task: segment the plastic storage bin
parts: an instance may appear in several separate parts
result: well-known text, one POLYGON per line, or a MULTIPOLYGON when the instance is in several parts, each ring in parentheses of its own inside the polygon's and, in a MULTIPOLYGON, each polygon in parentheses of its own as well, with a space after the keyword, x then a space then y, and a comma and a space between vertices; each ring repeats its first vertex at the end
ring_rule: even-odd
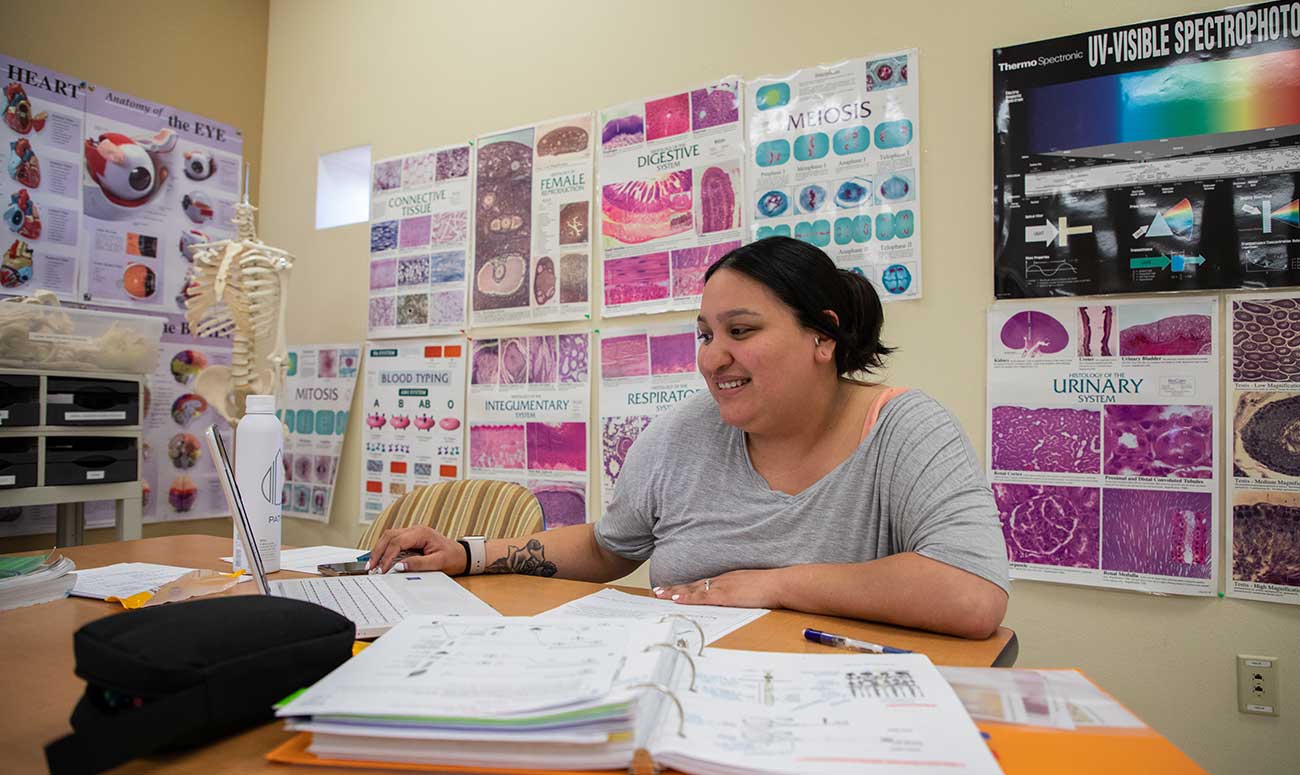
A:
POLYGON ((132 381, 50 376, 47 380, 46 397, 46 424, 53 426, 128 426, 140 424, 140 388, 138 382, 132 381))
POLYGON ((30 370, 151 374, 157 366, 163 322, 162 318, 122 313, 75 309, 67 307, 0 302, 0 367, 30 370))
POLYGON ((0 437, 0 490, 4 490, 35 486, 37 482, 38 454, 38 439, 34 437, 0 437))
POLYGON ((0 373, 0 428, 38 425, 40 421, 39 388, 39 379, 38 375, 6 374, 0 373))
POLYGON ((137 439, 133 437, 113 437, 47 436, 45 442, 45 486, 122 482, 137 480, 138 454, 137 439))

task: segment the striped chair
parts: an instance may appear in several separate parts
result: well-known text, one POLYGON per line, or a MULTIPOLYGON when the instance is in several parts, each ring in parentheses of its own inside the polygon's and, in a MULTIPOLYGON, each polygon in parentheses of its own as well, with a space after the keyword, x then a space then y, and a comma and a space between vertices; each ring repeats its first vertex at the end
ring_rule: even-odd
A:
POLYGON ((482 535, 490 539, 525 536, 543 529, 543 517, 541 507, 535 496, 524 486, 506 481, 473 479, 441 482, 416 488, 393 501, 371 525, 358 543, 358 548, 365 550, 371 549, 385 530, 426 524, 453 540, 468 535, 482 535))

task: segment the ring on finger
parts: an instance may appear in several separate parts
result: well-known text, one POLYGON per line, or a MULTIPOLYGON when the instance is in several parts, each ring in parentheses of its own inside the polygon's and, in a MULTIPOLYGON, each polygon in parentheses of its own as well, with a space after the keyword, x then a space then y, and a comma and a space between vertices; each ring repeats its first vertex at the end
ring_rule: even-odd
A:
POLYGON ((704 589, 706 593, 710 591, 711 578, 706 578, 704 581, 704 589))

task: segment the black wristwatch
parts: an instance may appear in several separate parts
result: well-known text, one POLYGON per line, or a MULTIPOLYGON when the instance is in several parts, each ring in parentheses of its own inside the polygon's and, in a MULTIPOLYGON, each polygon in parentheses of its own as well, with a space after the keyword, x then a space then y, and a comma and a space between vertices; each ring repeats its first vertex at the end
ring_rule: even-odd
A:
POLYGON ((457 541, 464 548, 466 556, 465 571, 460 575, 478 575, 483 573, 485 568, 485 550, 486 538, 482 536, 465 536, 457 541))

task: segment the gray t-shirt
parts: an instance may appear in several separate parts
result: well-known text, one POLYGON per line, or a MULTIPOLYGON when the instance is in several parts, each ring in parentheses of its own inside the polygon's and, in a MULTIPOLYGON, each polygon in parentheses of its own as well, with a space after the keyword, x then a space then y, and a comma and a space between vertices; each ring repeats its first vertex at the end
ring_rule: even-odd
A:
POLYGON ((875 424, 850 458, 795 496, 772 490, 751 464, 742 431, 723 422, 713 397, 700 391, 652 422, 631 447, 606 514, 595 524, 596 541, 607 550, 634 561, 649 560, 652 585, 685 583, 739 569, 768 569, 808 563, 856 563, 909 551, 960 568, 1009 589, 1006 551, 996 506, 973 449, 952 414, 919 390, 908 390, 885 403, 875 424))

